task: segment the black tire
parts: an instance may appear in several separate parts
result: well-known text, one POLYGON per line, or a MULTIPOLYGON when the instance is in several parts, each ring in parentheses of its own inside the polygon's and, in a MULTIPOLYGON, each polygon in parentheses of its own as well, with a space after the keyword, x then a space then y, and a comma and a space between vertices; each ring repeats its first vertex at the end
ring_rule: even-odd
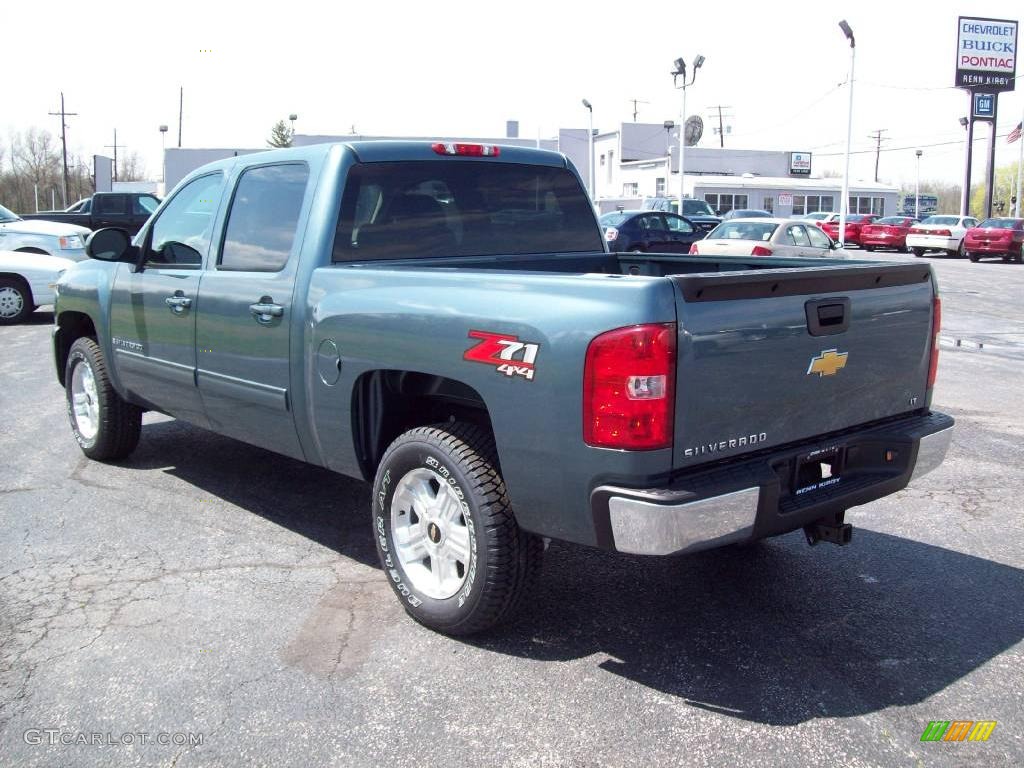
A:
POLYGON ((965 244, 964 240, 961 240, 957 250, 954 254, 958 257, 961 258, 965 257, 966 253, 965 244))
POLYGON ((968 255, 969 259, 972 263, 976 263, 978 262, 980 257, 976 254, 970 253, 968 255))
POLYGON ((873 246, 862 246, 863 249, 868 252, 873 252, 875 251, 875 247, 873 246))
POLYGON ((0 325, 13 325, 24 321, 34 310, 35 305, 29 286, 23 281, 17 278, 9 277, 0 277, 0 325))
POLYGON ((102 352, 95 340, 87 336, 76 340, 70 349, 65 369, 65 389, 68 414, 73 433, 83 452, 91 459, 102 461, 123 459, 133 452, 139 441, 141 428, 142 409, 122 399, 112 387, 102 352), (94 385, 95 401, 91 400, 93 394, 86 392, 90 405, 94 402, 97 406, 94 431, 89 429, 87 423, 79 424, 74 402, 73 385, 76 372, 82 366, 88 366, 94 385))
MULTIPOLYGON (((518 529, 498 466, 493 437, 487 429, 461 422, 416 428, 398 437, 387 450, 376 473, 371 503, 373 524, 379 559, 394 591, 411 617, 428 628, 450 635, 467 635, 485 630, 513 617, 538 580, 543 552, 542 539, 518 529), (468 529, 468 562, 460 564, 462 582, 451 596, 433 597, 423 590, 424 573, 433 572, 436 561, 428 553, 418 562, 420 586, 410 576, 395 544, 395 525, 426 522, 432 513, 424 506, 417 515, 413 501, 405 511, 402 503, 392 504, 397 491, 416 473, 423 477, 423 469, 435 476, 428 483, 439 486, 447 480, 447 489, 462 501, 458 522, 468 529)), ((457 523, 440 519, 421 527, 424 547, 433 546, 439 549, 457 523), (438 525, 450 526, 442 532, 438 525)), ((434 488, 434 498, 440 498, 441 488, 434 488)))
POLYGON ((913 248, 912 250, 914 255, 919 258, 925 256, 926 249, 922 248, 913 248))

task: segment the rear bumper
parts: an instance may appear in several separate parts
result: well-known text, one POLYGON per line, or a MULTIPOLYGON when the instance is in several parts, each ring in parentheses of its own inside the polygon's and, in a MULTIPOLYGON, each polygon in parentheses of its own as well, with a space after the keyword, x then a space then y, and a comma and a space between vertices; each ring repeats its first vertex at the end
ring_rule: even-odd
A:
POLYGON ((1022 249, 1022 243, 1005 242, 997 243, 989 242, 965 241, 965 250, 971 253, 982 255, 1007 255, 1020 253, 1022 249))
POLYGON ((957 250, 960 245, 961 239, 957 238, 948 238, 943 236, 923 235, 915 235, 911 234, 906 236, 906 246, 913 248, 913 247, 935 250, 957 250))
POLYGON ((600 545, 632 554, 660 555, 680 554, 787 533, 827 516, 887 496, 939 466, 945 458, 951 439, 954 422, 950 416, 934 412, 764 453, 754 458, 737 460, 680 476, 665 488, 634 489, 615 486, 598 486, 590 498, 600 545), (817 452, 840 452, 843 467, 840 474, 815 488, 795 488, 799 460, 817 452))
POLYGON ((878 247, 901 248, 905 246, 906 240, 905 236, 895 235, 862 235, 860 238, 860 244, 866 246, 878 247))

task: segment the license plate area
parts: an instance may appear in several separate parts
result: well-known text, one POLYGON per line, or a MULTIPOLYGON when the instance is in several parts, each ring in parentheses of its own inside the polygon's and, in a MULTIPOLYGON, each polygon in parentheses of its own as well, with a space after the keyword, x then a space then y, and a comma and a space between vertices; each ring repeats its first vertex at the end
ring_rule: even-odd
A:
POLYGON ((797 458, 793 481, 793 495, 797 496, 835 485, 840 481, 845 459, 845 448, 838 446, 831 446, 802 455, 797 458))

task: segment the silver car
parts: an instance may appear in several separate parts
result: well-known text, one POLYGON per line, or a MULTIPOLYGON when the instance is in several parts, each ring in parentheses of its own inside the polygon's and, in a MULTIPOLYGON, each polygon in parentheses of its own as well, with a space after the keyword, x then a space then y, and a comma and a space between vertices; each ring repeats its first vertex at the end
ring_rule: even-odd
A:
POLYGON ((87 259, 83 243, 92 230, 78 225, 40 220, 24 220, 6 208, 0 205, 0 250, 28 253, 43 254, 79 261, 87 259))
POLYGON ((727 255, 740 256, 777 256, 823 258, 846 258, 850 255, 843 250, 823 232, 811 222, 798 219, 766 218, 738 218, 722 222, 703 239, 694 243, 690 250, 691 254, 715 256, 727 255))

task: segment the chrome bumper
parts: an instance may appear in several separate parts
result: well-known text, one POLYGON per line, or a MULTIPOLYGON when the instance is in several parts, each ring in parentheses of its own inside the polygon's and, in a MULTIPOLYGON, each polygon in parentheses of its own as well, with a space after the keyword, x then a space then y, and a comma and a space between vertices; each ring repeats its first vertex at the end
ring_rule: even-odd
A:
POLYGON ((953 431, 953 426, 920 438, 916 462, 910 478, 911 482, 937 468, 944 460, 951 442, 953 431))
POLYGON ((635 499, 612 496, 608 502, 610 522, 617 550, 633 554, 664 555, 696 551, 724 545, 749 538, 752 532, 758 509, 760 488, 748 488, 742 490, 687 503, 668 505, 651 503, 635 499))

